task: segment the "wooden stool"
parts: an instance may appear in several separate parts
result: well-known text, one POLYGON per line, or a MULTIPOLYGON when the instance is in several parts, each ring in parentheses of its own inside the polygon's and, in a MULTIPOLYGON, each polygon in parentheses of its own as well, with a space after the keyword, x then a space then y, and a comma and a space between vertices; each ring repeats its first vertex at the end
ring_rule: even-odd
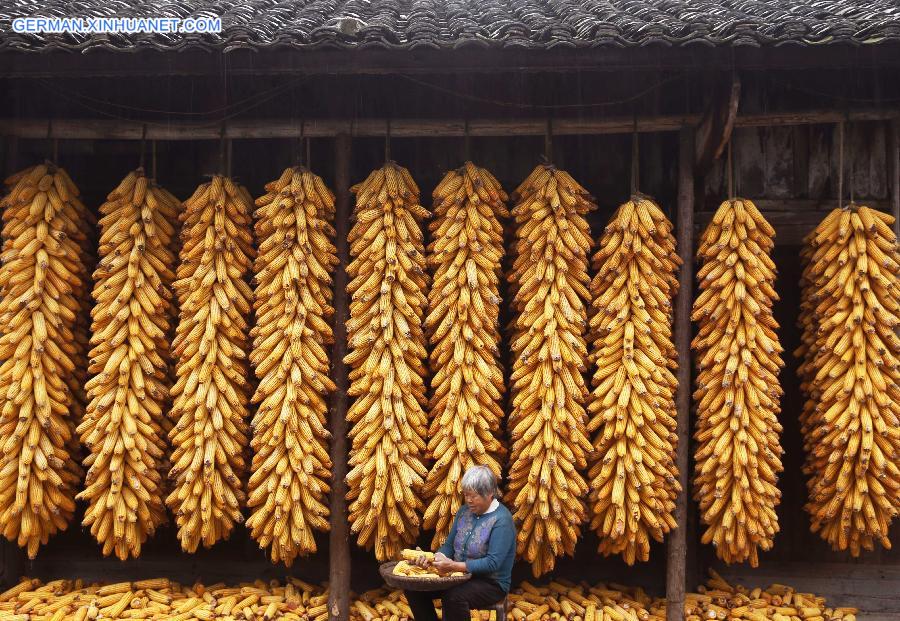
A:
POLYGON ((505 596, 502 600, 491 606, 486 607, 481 610, 494 611, 494 621, 506 621, 508 606, 508 596, 505 596))

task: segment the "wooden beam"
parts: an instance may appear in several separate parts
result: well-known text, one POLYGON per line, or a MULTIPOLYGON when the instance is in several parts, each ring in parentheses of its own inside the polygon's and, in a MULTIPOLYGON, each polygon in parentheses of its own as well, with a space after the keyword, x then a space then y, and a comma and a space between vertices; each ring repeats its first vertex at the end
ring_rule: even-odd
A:
MULTIPOLYGON (((85 119, 81 120, 53 120, 54 137, 70 139, 105 139, 140 140, 142 132, 142 122, 85 119)), ((306 137, 329 137, 343 133, 357 137, 382 137, 386 135, 387 119, 307 119, 304 124, 304 132, 306 137)), ((299 136, 298 123, 294 120, 230 120, 225 127, 226 138, 239 139, 292 138, 299 136)), ((391 119, 391 138, 428 137, 463 137, 465 133, 465 120, 391 119)), ((545 135, 547 119, 483 119, 469 121, 470 136, 545 135)), ((166 140, 216 140, 220 138, 221 125, 178 122, 163 123, 148 124, 147 139, 166 140)), ((619 119, 578 120, 574 119, 554 121, 553 134, 628 133, 633 131, 634 119, 630 117, 619 119)), ((46 139, 48 121, 44 119, 0 119, 0 135, 14 135, 23 138, 46 139)), ((638 131, 675 131, 685 124, 692 124, 698 119, 691 114, 638 119, 638 131)))
MULTIPOLYGON (((53 136, 62 139, 95 139, 140 140, 143 134, 143 120, 53 119, 53 136)), ((735 127, 786 126, 835 123, 848 119, 848 114, 838 110, 812 110, 793 112, 773 112, 738 116, 734 121, 735 127)), ((355 137, 383 137, 386 133, 387 119, 307 119, 303 125, 306 137, 332 137, 342 133, 355 137)), ((229 121, 225 127, 225 139, 297 138, 299 134, 298 123, 292 119, 250 119, 229 121)), ((391 119, 391 138, 434 137, 463 137, 465 133, 465 119, 391 119)), ((166 122, 148 121, 146 139, 174 141, 185 140, 217 140, 221 138, 222 125, 217 123, 200 124, 178 121, 166 122)), ((635 118, 629 117, 615 118, 557 119, 553 121, 553 135, 628 134, 635 130, 635 118)), ((475 119, 469 121, 469 134, 473 136, 546 135, 547 118, 527 119, 475 119)), ((638 117, 637 132, 678 131, 685 127, 694 127, 701 118, 696 114, 638 117)), ((46 139, 48 119, 8 119, 0 119, 0 135, 15 136, 24 139, 46 139)), ((849 112, 849 121, 884 121, 900 115, 900 110, 866 109, 849 112)))
MULTIPOLYGON (((900 63, 900 43, 890 42, 863 47, 844 44, 821 46, 673 46, 664 44, 622 48, 614 46, 574 49, 524 49, 520 47, 500 49, 486 42, 457 49, 409 49, 387 50, 373 46, 356 49, 319 49, 308 47, 267 49, 263 47, 230 50, 227 54, 230 76, 287 75, 359 75, 461 73, 485 74, 535 72, 608 72, 628 70, 697 71, 744 69, 788 69, 849 67, 855 70, 872 65, 895 67, 900 63)), ((133 78, 151 75, 216 75, 219 53, 195 49, 172 51, 147 50, 131 52, 95 49, 82 54, 67 51, 39 53, 3 51, 0 78, 105 77, 133 78)))
POLYGON ((889 166, 888 170, 890 182, 891 200, 891 211, 895 218, 895 231, 900 237, 900 117, 896 117, 891 119, 888 137, 888 156, 889 166))
POLYGON ((351 140, 349 134, 339 134, 335 140, 335 175, 336 205, 335 221, 337 254, 339 261, 335 275, 334 318, 333 377, 336 387, 330 412, 332 479, 330 504, 331 524, 329 539, 329 599, 328 603, 329 621, 347 621, 349 617, 349 600, 351 569, 346 477, 348 465, 347 447, 348 371, 343 359, 347 352, 346 323, 348 316, 347 276, 346 268, 349 263, 348 239, 350 215, 350 194, 351 140))
POLYGON ((666 575, 667 621, 683 621, 687 571, 687 537, 689 486, 689 461, 691 374, 691 357, 690 353, 691 327, 690 317, 692 304, 694 227, 694 129, 685 128, 680 131, 679 142, 677 218, 676 225, 677 249, 682 262, 679 272, 679 289, 675 300, 673 332, 678 361, 676 401, 678 442, 676 453, 676 460, 682 492, 678 495, 674 512, 677 527, 668 535, 666 575))

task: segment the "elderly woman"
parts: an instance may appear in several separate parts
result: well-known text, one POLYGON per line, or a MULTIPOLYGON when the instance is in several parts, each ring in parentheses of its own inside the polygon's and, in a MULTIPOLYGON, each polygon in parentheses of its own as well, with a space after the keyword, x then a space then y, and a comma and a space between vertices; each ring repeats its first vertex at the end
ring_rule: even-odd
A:
MULTIPOLYGON (((472 577, 469 581, 441 592, 405 592, 415 621, 438 621, 432 598, 441 598, 443 605, 443 621, 470 621, 470 610, 492 606, 505 598, 509 590, 516 548, 515 526, 510 511, 498 501, 499 491, 497 481, 492 471, 487 466, 473 466, 466 471, 462 480, 464 504, 456 514, 447 539, 435 555, 431 565, 441 573, 458 571, 471 573, 472 577)), ((415 562, 421 566, 427 566, 428 562, 423 556, 415 562)))

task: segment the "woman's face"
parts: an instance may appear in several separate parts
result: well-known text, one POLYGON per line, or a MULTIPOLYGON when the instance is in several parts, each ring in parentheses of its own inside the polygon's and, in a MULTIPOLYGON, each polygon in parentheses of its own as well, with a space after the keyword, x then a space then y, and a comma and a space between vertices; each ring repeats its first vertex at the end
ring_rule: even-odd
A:
POLYGON ((493 494, 481 495, 472 491, 464 491, 463 495, 465 503, 473 514, 480 515, 487 511, 493 499, 493 494))

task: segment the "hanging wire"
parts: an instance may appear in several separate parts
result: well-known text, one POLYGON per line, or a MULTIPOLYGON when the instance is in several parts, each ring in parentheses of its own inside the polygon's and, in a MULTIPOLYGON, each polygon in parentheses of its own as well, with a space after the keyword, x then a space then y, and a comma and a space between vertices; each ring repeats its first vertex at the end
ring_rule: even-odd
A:
POLYGON ((512 108, 554 110, 587 108, 619 105, 629 103, 639 99, 669 83, 679 79, 683 79, 683 74, 675 74, 657 82, 639 92, 624 98, 599 102, 593 102, 569 104, 530 104, 504 100, 496 100, 453 90, 406 75, 399 76, 410 82, 459 99, 463 99, 485 104, 512 108))
POLYGON ((544 158, 547 164, 551 164, 553 160, 553 137, 552 118, 548 117, 546 123, 544 146, 544 158))
POLYGON ((307 136, 305 139, 305 165, 307 169, 311 169, 312 165, 311 164, 311 138, 307 136))
POLYGON ((843 198, 844 154, 844 122, 842 121, 837 125, 838 137, 838 170, 839 168, 838 177, 837 200, 838 208, 842 207, 843 198))
MULTIPOLYGON (((222 106, 201 111, 177 111, 140 107, 112 102, 69 90, 61 90, 51 82, 44 80, 37 80, 38 84, 53 94, 67 99, 75 103, 86 107, 90 103, 131 112, 157 114, 175 117, 191 117, 219 115, 240 108, 248 109, 262 104, 290 88, 307 80, 309 76, 301 76, 285 83, 274 86, 270 89, 261 91, 242 99, 222 106)), ((210 124, 218 123, 218 119, 207 119, 210 124)))
POLYGON ((48 119, 47 134, 47 142, 46 147, 47 151, 47 157, 50 161, 54 163, 56 162, 56 158, 54 157, 56 149, 55 141, 53 137, 52 126, 52 119, 48 119))
POLYGON ((466 161, 470 161, 471 159, 470 141, 469 122, 468 117, 464 121, 464 143, 463 141, 464 159, 466 161))
POLYGON ((847 115, 847 141, 849 144, 849 204, 851 207, 854 203, 855 185, 855 175, 854 138, 854 125, 849 119, 849 112, 847 115))
POLYGON ((152 172, 151 177, 155 182, 157 179, 157 144, 156 140, 151 140, 151 168, 152 172))
POLYGON ((735 199, 734 188, 733 155, 732 151, 733 134, 729 139, 727 146, 726 174, 727 182, 727 192, 729 200, 735 199))
POLYGON ((147 130, 147 126, 145 123, 142 128, 142 132, 139 149, 139 168, 143 171, 145 164, 145 149, 147 130))
POLYGON ((232 167, 233 145, 233 140, 229 138, 226 142, 226 153, 227 157, 226 162, 226 176, 230 178, 232 174, 232 167))
POLYGON ((631 195, 637 194, 640 182, 639 178, 640 170, 639 139, 639 135, 637 129, 637 116, 635 111, 632 134, 631 155, 631 195))
POLYGON ((858 97, 830 92, 795 84, 788 81, 779 79, 776 74, 767 76, 767 78, 786 89, 805 94, 810 95, 829 98, 837 101, 844 102, 880 104, 900 102, 900 97, 889 98, 877 97, 858 97))
POLYGON ((220 134, 219 157, 219 173, 223 175, 225 174, 226 166, 226 137, 225 139, 226 129, 224 121, 221 125, 220 134))
POLYGON ((301 149, 303 140, 305 133, 305 120, 301 120, 300 126, 299 137, 294 138, 291 143, 292 145, 292 160, 294 166, 302 166, 303 162, 302 163, 301 149))
MULTIPOLYGON (((217 119, 207 120, 194 123, 189 123, 182 126, 186 129, 202 129, 214 127, 225 121, 235 118, 270 101, 281 93, 276 92, 261 100, 229 114, 217 119)), ((60 98, 97 114, 110 118, 126 122, 135 122, 134 118, 110 112, 94 106, 88 105, 69 96, 65 92, 60 92, 55 95, 60 98)), ((147 121, 148 125, 156 127, 169 128, 172 122, 168 121, 147 121)), ((163 113, 177 116, 177 113, 163 113)))
POLYGON ((391 122, 390 118, 386 118, 386 130, 384 150, 385 152, 385 162, 391 162, 391 122))

